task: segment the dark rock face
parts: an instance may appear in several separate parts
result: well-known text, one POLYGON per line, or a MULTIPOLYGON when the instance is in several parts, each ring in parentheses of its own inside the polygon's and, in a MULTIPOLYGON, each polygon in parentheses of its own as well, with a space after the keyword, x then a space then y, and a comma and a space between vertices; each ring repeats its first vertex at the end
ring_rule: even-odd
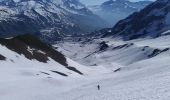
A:
POLYGON ((153 50, 152 54, 148 55, 148 57, 151 57, 149 58, 154 57, 160 54, 169 50, 169 48, 166 48, 162 50, 157 49, 153 50))
POLYGON ((100 47, 99 51, 103 51, 107 49, 109 47, 108 44, 107 45, 105 41, 104 41, 100 43, 100 47))
POLYGON ((51 58, 57 62, 65 66, 67 66, 66 59, 64 55, 59 52, 55 50, 50 46, 42 42, 36 38, 31 35, 27 34, 27 35, 18 36, 14 38, 10 39, 0 39, 0 44, 5 46, 9 49, 13 51, 14 51, 19 54, 23 54, 26 58, 31 59, 29 60, 35 59, 41 62, 47 63, 47 60, 48 62, 49 58, 51 58))
POLYGON ((114 70, 114 72, 118 72, 121 71, 121 68, 117 68, 119 69, 114 70))
POLYGON ((75 72, 81 75, 83 75, 83 73, 76 69, 76 68, 70 66, 66 67, 66 68, 75 72))
POLYGON ((149 5, 139 12, 134 13, 128 17, 120 21, 112 28, 110 32, 104 31, 106 32, 102 35, 105 36, 121 37, 125 40, 130 40, 140 38, 150 37, 155 38, 159 36, 164 35, 162 33, 168 30, 169 30, 170 24, 169 16, 170 12, 170 1, 168 0, 157 0, 157 1, 149 5))
MULTIPOLYGON (((62 65, 69 70, 73 71, 81 75, 83 75, 83 73, 79 71, 79 70, 74 67, 72 67, 67 64, 67 60, 65 56, 59 52, 55 50, 52 46, 45 43, 41 41, 35 37, 29 34, 24 34, 26 35, 22 35, 9 39, 0 38, 0 44, 8 48, 8 49, 13 51, 21 55, 24 55, 27 59, 32 60, 34 60, 33 59, 43 63, 47 63, 49 61, 49 57, 50 58, 62 65)), ((57 71, 51 71, 58 74, 59 74, 63 76, 69 76, 65 74, 57 71)), ((6 58, 0 54, 0 60, 5 60, 6 58)), ((47 75, 49 75, 51 74, 44 72, 40 72, 47 75)))
POLYGON ((57 71, 50 70, 52 71, 50 72, 53 72, 66 77, 69 76, 61 72, 57 71))
POLYGON ((6 58, 0 54, 0 60, 5 60, 6 58))
POLYGON ((134 45, 135 44, 131 43, 129 44, 125 44, 117 46, 112 48, 112 50, 122 49, 123 48, 127 48, 134 45))

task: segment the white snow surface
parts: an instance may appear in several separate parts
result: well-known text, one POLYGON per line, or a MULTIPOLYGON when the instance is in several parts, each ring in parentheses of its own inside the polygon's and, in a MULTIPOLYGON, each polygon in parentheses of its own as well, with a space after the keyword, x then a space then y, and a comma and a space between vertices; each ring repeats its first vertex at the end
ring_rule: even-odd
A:
POLYGON ((67 62, 69 66, 73 66, 77 69, 83 73, 83 76, 68 69, 56 62, 51 59, 46 63, 42 63, 35 60, 30 60, 26 59, 23 55, 20 55, 12 51, 1 45, 0 46, 0 54, 6 57, 5 61, 0 61, 0 71, 1 69, 0 78, 0 100, 169 100, 170 98, 170 56, 170 52, 169 50, 162 52, 157 55, 152 57, 148 57, 156 49, 162 50, 170 47, 169 40, 170 36, 164 36, 154 39, 142 39, 138 40, 128 41, 115 40, 110 38, 98 39, 94 39, 93 41, 85 42, 81 42, 67 41, 59 43, 54 46, 60 51, 67 56, 67 62), (106 41, 109 46, 105 51, 99 51, 99 45, 102 41, 106 41), (58 71, 64 73, 68 75, 68 78, 55 73, 51 72, 51 70, 58 71), (98 90, 97 85, 100 85, 100 90, 98 90), (46 73, 50 75, 44 74, 46 73))
POLYGON ((148 55, 152 54, 155 49, 159 49, 161 50, 170 47, 169 40, 170 36, 164 36, 154 39, 144 39, 129 41, 114 40, 109 38, 103 39, 97 39, 86 43, 66 42, 57 44, 58 50, 62 51, 66 55, 83 64, 87 65, 91 65, 91 68, 98 67, 96 68, 103 67, 113 71, 106 74, 101 74, 100 79, 90 80, 88 84, 80 86, 65 93, 57 95, 58 100, 170 100, 170 86, 168 85, 170 82, 170 51, 168 50, 157 55, 153 57, 148 57, 148 55), (106 41, 109 46, 107 50, 95 53, 94 52, 98 48, 100 41, 106 41), (126 44, 130 44, 133 43, 133 45, 124 47, 119 49, 113 49, 114 47, 126 44), (114 72, 117 68, 121 68, 120 71, 114 72), (98 84, 100 85, 100 90, 96 89, 98 84), (87 58, 86 56, 90 54, 87 58))

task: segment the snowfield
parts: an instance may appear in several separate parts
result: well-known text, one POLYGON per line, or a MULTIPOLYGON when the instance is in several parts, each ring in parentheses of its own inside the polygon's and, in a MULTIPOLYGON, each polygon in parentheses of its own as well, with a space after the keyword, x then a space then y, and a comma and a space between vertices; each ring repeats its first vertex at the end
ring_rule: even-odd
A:
POLYGON ((56 96, 61 100, 170 100, 170 85, 169 87, 170 80, 170 55, 169 57, 170 52, 169 49, 159 53, 155 53, 155 49, 161 49, 169 48, 169 36, 163 36, 155 39, 142 39, 130 41, 125 42, 116 40, 116 41, 109 39, 110 38, 104 39, 98 39, 91 42, 83 43, 84 44, 78 43, 74 43, 66 42, 56 45, 60 51, 61 51, 66 55, 73 58, 75 60, 86 65, 91 65, 91 68, 99 66, 102 66, 112 71, 106 74, 101 75, 99 79, 91 80, 90 79, 89 83, 76 88, 63 94, 63 93, 56 96), (106 41, 109 46, 106 50, 93 53, 98 48, 101 41, 106 41), (102 87, 99 91, 97 88, 98 84, 102 87), (130 45, 121 46, 125 44, 132 44, 130 45), (62 95, 67 94, 66 97, 62 95), (118 49, 112 49, 116 47, 118 49), (154 53, 156 54, 154 57, 154 53), (87 57, 87 55, 91 55, 87 57), (93 65, 90 64, 93 63, 93 65))
POLYGON ((115 40, 108 38, 100 39, 96 39, 91 41, 85 42, 73 42, 67 41, 54 45, 54 47, 58 47, 57 49, 67 56, 67 61, 68 65, 74 67, 83 73, 83 76, 73 71, 67 69, 67 68, 51 59, 47 63, 43 63, 35 60, 28 60, 24 55, 20 55, 10 50, 4 46, 0 45, 0 55, 6 57, 6 61, 2 60, 0 62, 0 71, 1 69, 0 78, 0 100, 170 100, 170 94, 170 53, 169 49, 163 50, 170 47, 168 41, 169 36, 163 36, 156 39, 147 39, 128 41, 125 42, 120 40, 115 40), (108 48, 100 50, 102 41, 106 41, 108 48), (100 84, 100 90, 96 87, 100 84), (61 73, 56 73, 55 71, 59 72, 61 73))

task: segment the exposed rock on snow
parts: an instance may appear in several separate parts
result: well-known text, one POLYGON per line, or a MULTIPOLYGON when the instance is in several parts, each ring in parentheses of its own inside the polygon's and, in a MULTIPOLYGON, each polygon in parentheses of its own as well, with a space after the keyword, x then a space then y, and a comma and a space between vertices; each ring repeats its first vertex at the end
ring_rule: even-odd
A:
POLYGON ((4 56, 0 55, 0 60, 5 60, 6 58, 4 56))
POLYGON ((17 53, 21 55, 21 54, 25 56, 26 58, 31 59, 29 60, 35 59, 41 62, 47 63, 47 60, 48 62, 49 58, 51 58, 57 62, 58 62, 63 65, 66 66, 67 66, 66 60, 65 56, 55 50, 51 47, 42 42, 30 35, 25 35, 21 36, 15 37, 11 39, 0 39, 0 44, 5 46, 9 49, 12 50, 17 53))

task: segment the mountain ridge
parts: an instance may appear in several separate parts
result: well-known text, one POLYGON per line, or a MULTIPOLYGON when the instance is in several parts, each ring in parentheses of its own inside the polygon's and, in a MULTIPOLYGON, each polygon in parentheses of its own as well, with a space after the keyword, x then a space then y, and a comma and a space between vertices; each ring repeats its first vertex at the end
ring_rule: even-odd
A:
POLYGON ((169 32, 168 31, 170 27, 169 26, 170 21, 168 20, 170 9, 170 2, 165 0, 158 0, 156 1, 145 7, 145 8, 138 12, 136 12, 132 14, 126 18, 122 20, 119 21, 114 27, 106 29, 103 32, 102 30, 97 32, 98 34, 102 34, 103 37, 108 36, 114 37, 114 38, 118 37, 123 39, 124 40, 128 40, 140 38, 155 38, 164 35, 168 35, 169 32))
POLYGON ((33 0, 23 0, 15 2, 12 0, 9 1, 7 0, 0 2, 0 15, 1 13, 0 30, 1 28, 0 35, 1 37, 6 36, 17 35, 27 33, 33 33, 31 34, 37 35, 45 40, 49 41, 54 40, 54 41, 68 35, 73 35, 78 34, 78 35, 87 33, 91 31, 99 28, 104 26, 104 21, 94 14, 89 10, 82 4, 76 0, 63 0, 65 1, 57 0, 61 2, 58 2, 50 0, 41 0, 37 1, 33 0), (96 22, 97 23, 92 23, 92 20, 96 22), (87 27, 87 26, 91 26, 92 27, 87 27))
POLYGON ((91 9, 94 13, 98 15, 102 18, 106 20, 109 24, 108 27, 112 27, 115 24, 120 20, 124 19, 124 18, 128 17, 128 15, 132 14, 132 13, 140 11, 140 10, 151 3, 153 2, 149 1, 143 1, 133 2, 126 0, 110 0, 106 1, 100 5, 90 6, 89 5, 89 9, 91 9))

